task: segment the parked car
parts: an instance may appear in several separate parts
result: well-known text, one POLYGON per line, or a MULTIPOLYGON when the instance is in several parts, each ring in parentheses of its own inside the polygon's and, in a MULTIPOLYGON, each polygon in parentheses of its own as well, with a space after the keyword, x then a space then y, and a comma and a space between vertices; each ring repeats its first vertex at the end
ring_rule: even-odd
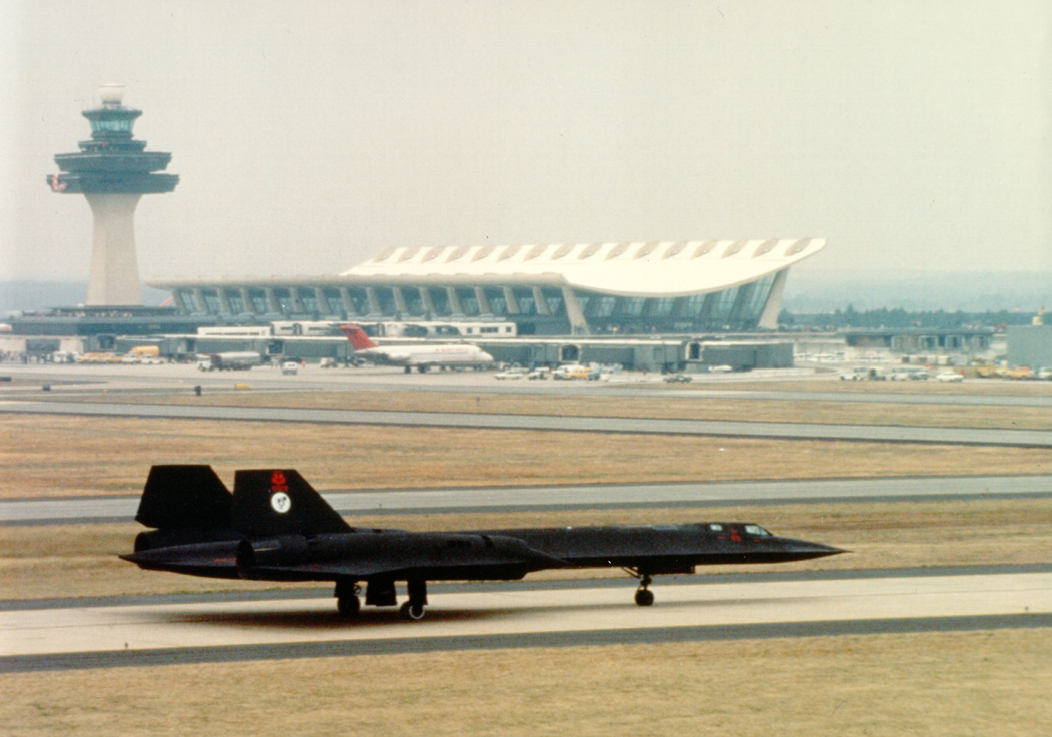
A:
POLYGON ((689 383, 693 380, 691 377, 684 374, 675 374, 664 377, 663 381, 666 383, 689 383))
POLYGON ((281 371, 283 375, 296 375, 298 372, 299 364, 295 361, 286 361, 281 364, 281 371))
POLYGON ((936 381, 943 382, 963 382, 963 375, 953 371, 945 371, 940 373, 935 377, 936 381))

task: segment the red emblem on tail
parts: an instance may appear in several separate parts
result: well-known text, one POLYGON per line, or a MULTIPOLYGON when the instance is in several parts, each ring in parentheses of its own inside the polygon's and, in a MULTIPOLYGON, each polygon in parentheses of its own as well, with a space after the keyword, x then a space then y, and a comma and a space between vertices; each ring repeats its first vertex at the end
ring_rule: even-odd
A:
POLYGON ((283 472, 279 470, 272 471, 271 479, 272 491, 276 492, 281 491, 285 492, 288 491, 288 486, 286 478, 283 472))

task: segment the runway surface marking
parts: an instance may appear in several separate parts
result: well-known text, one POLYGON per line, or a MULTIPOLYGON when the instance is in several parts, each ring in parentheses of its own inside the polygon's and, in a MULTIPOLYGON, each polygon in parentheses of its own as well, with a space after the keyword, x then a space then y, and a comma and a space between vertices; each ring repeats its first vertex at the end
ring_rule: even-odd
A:
POLYGON ((526 634, 843 621, 1037 614, 1052 614, 1052 573, 710 584, 654 585, 658 603, 648 609, 634 606, 631 589, 584 584, 579 588, 517 590, 512 582, 504 590, 481 593, 444 593, 434 594, 424 623, 405 623, 394 609, 364 609, 359 621, 340 619, 332 599, 302 599, 218 602, 0 611, 0 656, 32 656, 111 651, 222 647, 324 641, 368 641, 415 638, 514 637, 526 634))

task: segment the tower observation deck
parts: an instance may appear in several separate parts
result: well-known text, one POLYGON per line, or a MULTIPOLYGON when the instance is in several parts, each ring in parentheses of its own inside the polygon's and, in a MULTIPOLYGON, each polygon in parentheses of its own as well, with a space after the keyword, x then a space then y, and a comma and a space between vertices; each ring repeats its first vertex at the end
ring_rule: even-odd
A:
POLYGON ((61 173, 46 176, 47 184, 57 193, 85 195, 94 216, 94 235, 87 300, 87 305, 142 305, 134 237, 133 214, 142 194, 172 192, 178 182, 178 175, 161 173, 169 164, 171 153, 145 151, 146 141, 132 139, 132 124, 143 112, 122 106, 123 85, 104 85, 99 88, 103 106, 81 112, 91 122, 92 139, 79 142, 80 152, 54 155, 61 173))

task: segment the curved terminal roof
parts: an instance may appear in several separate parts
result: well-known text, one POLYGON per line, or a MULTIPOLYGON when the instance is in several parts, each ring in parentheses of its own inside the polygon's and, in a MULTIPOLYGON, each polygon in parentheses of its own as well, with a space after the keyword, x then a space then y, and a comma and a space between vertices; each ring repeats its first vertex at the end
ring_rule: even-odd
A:
POLYGON ((607 294, 630 296, 675 296, 715 291, 753 281, 783 269, 821 250, 826 245, 823 239, 759 239, 755 240, 724 240, 480 246, 396 247, 386 249, 370 260, 344 272, 339 276, 388 282, 403 280, 407 283, 489 281, 500 283, 532 283, 546 281, 607 294))

